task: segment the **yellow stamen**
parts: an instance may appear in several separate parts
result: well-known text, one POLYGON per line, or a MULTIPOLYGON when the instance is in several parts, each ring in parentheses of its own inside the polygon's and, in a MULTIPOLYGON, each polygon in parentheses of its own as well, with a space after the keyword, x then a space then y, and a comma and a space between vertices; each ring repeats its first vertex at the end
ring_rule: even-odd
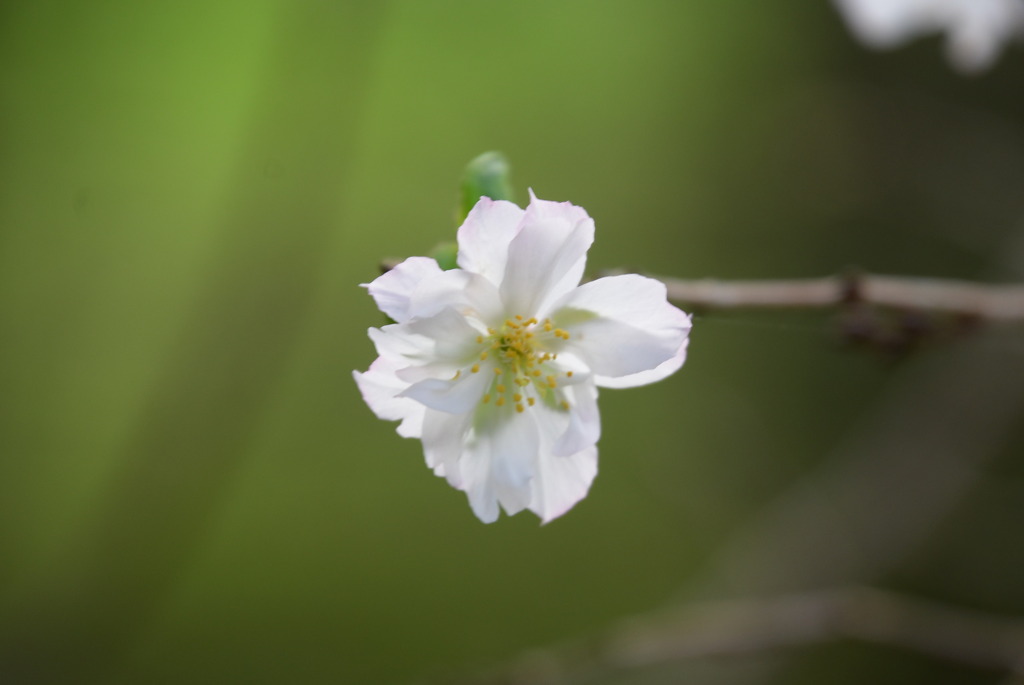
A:
POLYGON ((521 414, 524 410, 524 405, 520 404, 516 404, 516 411, 521 414))
POLYGON ((519 393, 515 393, 513 396, 513 400, 516 402, 521 402, 523 396, 519 393))
POLYGON ((499 393, 505 393, 506 391, 506 386, 502 384, 498 384, 496 387, 496 391, 499 393))
POLYGON ((566 374, 567 377, 572 377, 573 375, 573 371, 567 371, 566 374))
POLYGON ((505 397, 503 396, 499 396, 496 401, 496 405, 500 407, 500 406, 504 406, 505 402, 505 397))
POLYGON ((561 408, 564 410, 569 410, 570 406, 568 402, 569 401, 563 400, 560 404, 561 408))
POLYGON ((528 406, 534 406, 535 402, 535 398, 531 397, 527 398, 527 400, 528 406))
POLYGON ((482 402, 486 404, 487 403, 489 403, 491 399, 491 395, 486 393, 483 397, 482 402))
POLYGON ((480 370, 480 365, 478 364, 474 364, 471 368, 471 372, 474 373, 478 373, 480 370))

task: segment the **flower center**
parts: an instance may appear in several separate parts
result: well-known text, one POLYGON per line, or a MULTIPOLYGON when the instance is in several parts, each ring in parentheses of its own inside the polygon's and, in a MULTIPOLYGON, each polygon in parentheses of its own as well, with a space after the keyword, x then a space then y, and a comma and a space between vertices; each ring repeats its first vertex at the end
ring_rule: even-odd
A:
MULTIPOLYGON (((477 336, 477 343, 484 346, 479 356, 480 362, 491 361, 494 379, 481 400, 485 405, 493 400, 496 407, 513 406, 520 413, 540 401, 567 411, 570 405, 564 398, 564 392, 559 389, 559 372, 554 363, 558 356, 554 348, 557 340, 566 341, 570 339, 570 333, 555 327, 548 318, 541 322, 534 317, 526 319, 520 315, 506 320, 499 329, 488 328, 488 334, 477 336)), ((475 363, 470 370, 473 374, 481 371, 481 363, 475 363)), ((563 378, 571 378, 574 372, 566 371, 563 378)))

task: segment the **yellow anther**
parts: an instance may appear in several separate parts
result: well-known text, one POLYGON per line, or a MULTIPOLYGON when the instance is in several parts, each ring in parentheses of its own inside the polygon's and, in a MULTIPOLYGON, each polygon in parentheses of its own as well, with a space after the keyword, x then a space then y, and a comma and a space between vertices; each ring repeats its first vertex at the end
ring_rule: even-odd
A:
POLYGON ((573 371, 567 371, 566 374, 567 377, 572 377, 573 375, 573 371))
POLYGON ((551 332, 553 328, 551 323, 549 321, 545 321, 543 328, 545 332, 551 332))
POLYGON ((488 357, 488 353, 485 351, 480 354, 480 360, 486 360, 488 357))
POLYGON ((538 377, 542 375, 542 373, 540 369, 534 369, 531 373, 534 377, 538 377))
POLYGON ((535 398, 531 397, 527 398, 527 400, 528 406, 534 406, 535 402, 535 398))
POLYGON ((520 404, 516 404, 516 411, 521 414, 524 410, 524 405, 520 404))
POLYGON ((513 400, 516 402, 521 402, 522 400, 522 395, 519 393, 515 393, 513 396, 513 400))
POLYGON ((499 393, 505 393, 506 391, 506 386, 502 384, 498 384, 495 389, 499 393))
POLYGON ((474 364, 471 368, 471 372, 474 373, 478 373, 480 370, 480 365, 478 364, 474 364))
POLYGON ((496 406, 504 406, 505 402, 505 397, 503 396, 499 396, 496 401, 496 406))
POLYGON ((478 335, 476 339, 476 342, 479 344, 483 343, 484 338, 482 335, 478 335))
POLYGON ((515 314, 515 319, 518 321, 522 321, 523 319, 523 317, 522 316, 517 314, 516 316, 515 314))
POLYGON ((560 405, 563 410, 569 410, 570 406, 568 401, 564 400, 562 401, 561 401, 560 405))
POLYGON ((556 383, 556 378, 552 375, 548 375, 545 380, 546 380, 549 385, 552 385, 556 383))
POLYGON ((502 369, 499 367, 495 367, 493 370, 496 376, 497 375, 501 375, 502 373, 502 369))
POLYGON ((486 404, 487 403, 489 403, 491 399, 491 395, 486 393, 483 397, 482 402, 486 404))
POLYGON ((517 324, 510 319, 506 319, 505 321, 505 325, 510 328, 514 329, 519 327, 518 324, 517 324))

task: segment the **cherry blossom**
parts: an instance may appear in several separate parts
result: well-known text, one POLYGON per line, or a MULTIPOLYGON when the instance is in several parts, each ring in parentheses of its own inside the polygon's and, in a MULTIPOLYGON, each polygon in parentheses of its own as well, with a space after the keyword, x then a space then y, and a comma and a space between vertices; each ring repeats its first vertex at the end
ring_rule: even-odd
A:
POLYGON ((422 440, 427 466, 466 494, 473 511, 484 523, 497 520, 500 508, 510 515, 527 508, 547 522, 565 513, 586 495, 597 472, 597 444, 601 430, 597 403, 599 387, 624 388, 661 380, 682 366, 686 352, 691 318, 668 302, 662 282, 630 273, 581 283, 588 251, 594 239, 594 222, 584 209, 574 205, 540 200, 532 194, 526 210, 510 202, 481 198, 458 231, 458 268, 444 272, 433 259, 412 256, 366 286, 379 308, 396 323, 368 330, 379 356, 366 372, 353 374, 367 404, 379 418, 399 421, 398 434, 422 440))

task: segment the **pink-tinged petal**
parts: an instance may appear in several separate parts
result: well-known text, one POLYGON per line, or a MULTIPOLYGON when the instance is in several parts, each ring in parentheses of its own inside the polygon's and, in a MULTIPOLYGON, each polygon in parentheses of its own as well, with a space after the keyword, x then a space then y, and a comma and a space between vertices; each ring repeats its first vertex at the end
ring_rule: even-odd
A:
POLYGON ((412 399, 432 409, 453 414, 463 414, 472 411, 480 402, 485 390, 493 379, 493 374, 482 373, 466 373, 453 380, 427 379, 414 383, 402 392, 400 396, 412 399))
POLYGON ((364 284, 380 309, 395 321, 401 323, 412 317, 409 309, 411 296, 423 282, 443 273, 435 260, 425 257, 410 257, 368 284, 364 284))
POLYGON ((638 384, 663 377, 662 375, 639 376, 644 372, 653 370, 668 373, 678 368, 680 351, 686 343, 691 324, 689 316, 668 302, 664 284, 656 280, 632 274, 601 279, 582 285, 560 301, 552 315, 553 322, 569 331, 570 337, 563 348, 577 355, 587 363, 602 385, 626 377, 633 377, 630 384, 638 384))
POLYGON ((530 509, 541 518, 543 523, 547 523, 564 514, 586 496, 593 481, 597 474, 597 447, 590 447, 570 456, 550 457, 539 461, 539 471, 533 482, 533 491, 530 509))
POLYGON ((531 201, 523 218, 521 229, 508 246, 508 259, 500 286, 501 296, 509 313, 542 316, 548 304, 575 288, 582 277, 586 261, 586 253, 594 240, 594 222, 583 209, 568 203, 558 203, 539 200, 531 193, 531 201))
POLYGON ((409 386, 395 376, 396 367, 393 360, 381 356, 372 363, 369 369, 364 374, 354 370, 353 376, 366 403, 379 418, 386 420, 401 420, 396 432, 405 437, 419 438, 422 433, 425 407, 416 401, 397 396, 409 386))
POLYGON ((524 211, 515 204, 505 201, 495 201, 482 196, 458 230, 458 242, 459 246, 457 262, 461 269, 481 275, 495 285, 500 284, 506 265, 509 244, 518 232, 524 211))

